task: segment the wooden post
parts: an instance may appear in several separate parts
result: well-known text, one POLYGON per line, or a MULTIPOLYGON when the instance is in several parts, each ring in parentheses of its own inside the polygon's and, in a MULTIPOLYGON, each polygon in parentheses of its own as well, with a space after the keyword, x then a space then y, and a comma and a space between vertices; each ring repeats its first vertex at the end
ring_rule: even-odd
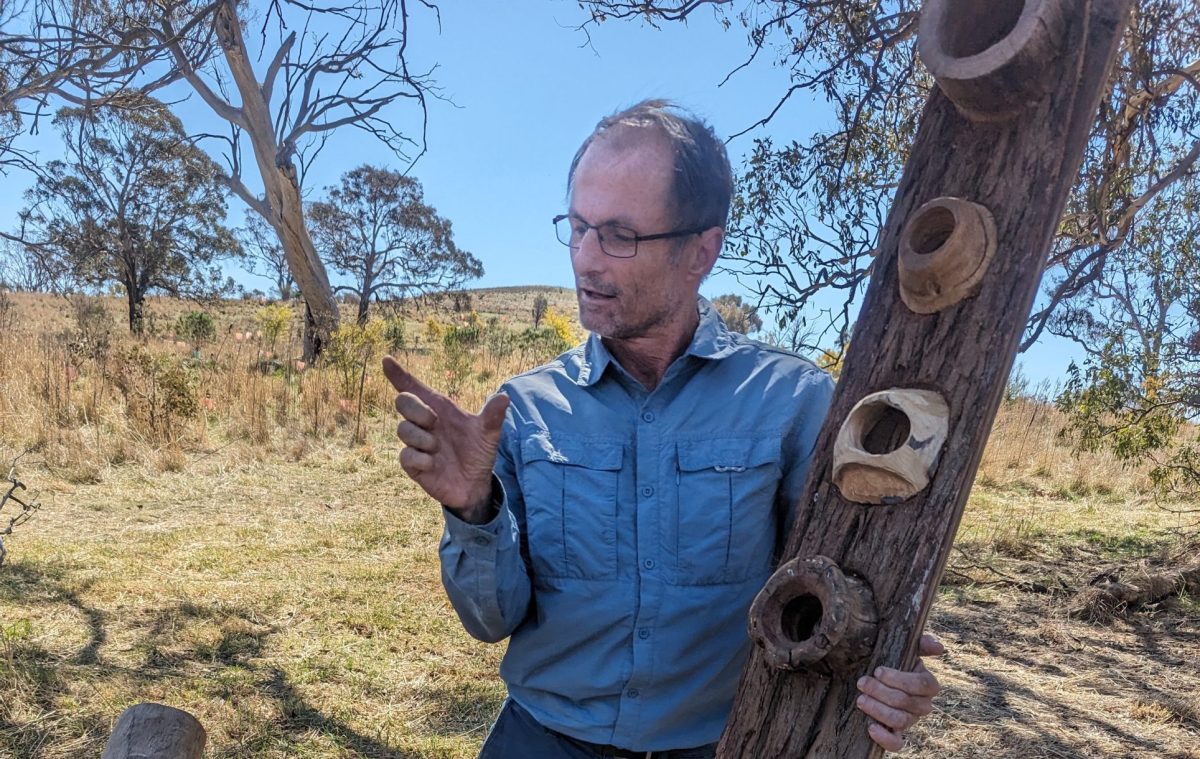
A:
POLYGON ((206 734, 201 724, 190 714, 181 710, 155 703, 143 703, 128 708, 120 715, 101 759, 201 759, 206 740, 206 734))
POLYGON ((750 759, 876 757, 883 753, 867 736, 868 719, 855 708, 857 678, 881 665, 913 668, 919 640, 1040 281, 1050 242, 1074 182, 1112 60, 1130 11, 1131 0, 928 0, 922 12, 918 51, 939 85, 929 99, 881 241, 879 254, 779 570, 752 607, 749 625, 754 645, 718 755, 750 759))

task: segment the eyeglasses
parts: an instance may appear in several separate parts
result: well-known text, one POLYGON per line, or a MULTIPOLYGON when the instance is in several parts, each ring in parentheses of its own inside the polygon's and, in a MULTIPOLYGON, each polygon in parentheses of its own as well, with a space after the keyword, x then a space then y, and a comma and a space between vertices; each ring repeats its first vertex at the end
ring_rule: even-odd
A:
POLYGON ((631 258, 636 256, 638 243, 664 239, 678 238, 703 232, 712 225, 649 235, 640 235, 630 228, 610 223, 592 225, 571 214, 560 214, 553 219, 558 240, 574 252, 578 250, 588 230, 596 230, 598 243, 602 252, 612 257, 621 258, 631 258))

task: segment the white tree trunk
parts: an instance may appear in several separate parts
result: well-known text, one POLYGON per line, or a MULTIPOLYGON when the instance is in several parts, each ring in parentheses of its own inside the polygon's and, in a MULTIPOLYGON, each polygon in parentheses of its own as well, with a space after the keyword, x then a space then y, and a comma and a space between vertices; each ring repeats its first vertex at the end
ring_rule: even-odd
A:
POLYGON ((318 355, 338 325, 339 315, 326 270, 316 251, 304 220, 302 197, 292 156, 283 149, 276 137, 269 103, 255 75, 243 38, 234 0, 228 0, 219 6, 214 20, 216 33, 242 101, 239 120, 249 137, 265 190, 265 199, 254 198, 242 186, 233 188, 251 207, 265 218, 277 232, 295 282, 308 307, 305 334, 305 359, 310 361, 318 355))

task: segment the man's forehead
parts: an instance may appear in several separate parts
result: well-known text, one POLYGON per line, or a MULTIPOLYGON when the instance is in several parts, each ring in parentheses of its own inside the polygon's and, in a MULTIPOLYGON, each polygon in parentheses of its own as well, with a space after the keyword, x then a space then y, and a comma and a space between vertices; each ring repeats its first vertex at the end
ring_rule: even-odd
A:
POLYGON ((571 186, 572 200, 581 183, 585 185, 596 180, 605 181, 618 179, 635 180, 639 187, 647 188, 658 182, 664 195, 669 194, 674 170, 674 163, 670 145, 666 140, 652 134, 644 134, 635 139, 619 139, 606 134, 589 146, 579 162, 571 186))
POLYGON ((617 124, 597 135, 589 147, 589 151, 593 148, 602 146, 610 150, 621 151, 647 147, 651 148, 658 147, 669 153, 672 144, 667 134, 658 124, 617 124))

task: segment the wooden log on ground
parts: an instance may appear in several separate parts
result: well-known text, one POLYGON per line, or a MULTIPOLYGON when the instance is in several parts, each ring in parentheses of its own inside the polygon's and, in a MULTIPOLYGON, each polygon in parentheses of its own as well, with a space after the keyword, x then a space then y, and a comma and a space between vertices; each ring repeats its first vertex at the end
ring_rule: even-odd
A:
POLYGON ((1068 617, 1099 623, 1107 623, 1124 611, 1159 602, 1173 596, 1185 593, 1200 594, 1200 560, 1182 568, 1154 573, 1145 568, 1129 572, 1130 577, 1107 574, 1097 578, 1067 604, 1068 617))
POLYGON ((923 11, 918 45, 923 59, 939 84, 929 99, 881 241, 873 273, 779 570, 754 606, 750 627, 754 646, 718 755, 750 759, 875 757, 883 753, 867 735, 868 718, 855 708, 857 679, 880 665, 912 669, 917 647, 1038 286, 1051 240, 1078 170, 1103 87, 1131 8, 1131 0, 929 0, 923 11))
POLYGON ((128 708, 119 717, 101 759, 201 759, 206 740, 206 734, 200 722, 187 712, 171 707, 155 703, 143 703, 128 708))

